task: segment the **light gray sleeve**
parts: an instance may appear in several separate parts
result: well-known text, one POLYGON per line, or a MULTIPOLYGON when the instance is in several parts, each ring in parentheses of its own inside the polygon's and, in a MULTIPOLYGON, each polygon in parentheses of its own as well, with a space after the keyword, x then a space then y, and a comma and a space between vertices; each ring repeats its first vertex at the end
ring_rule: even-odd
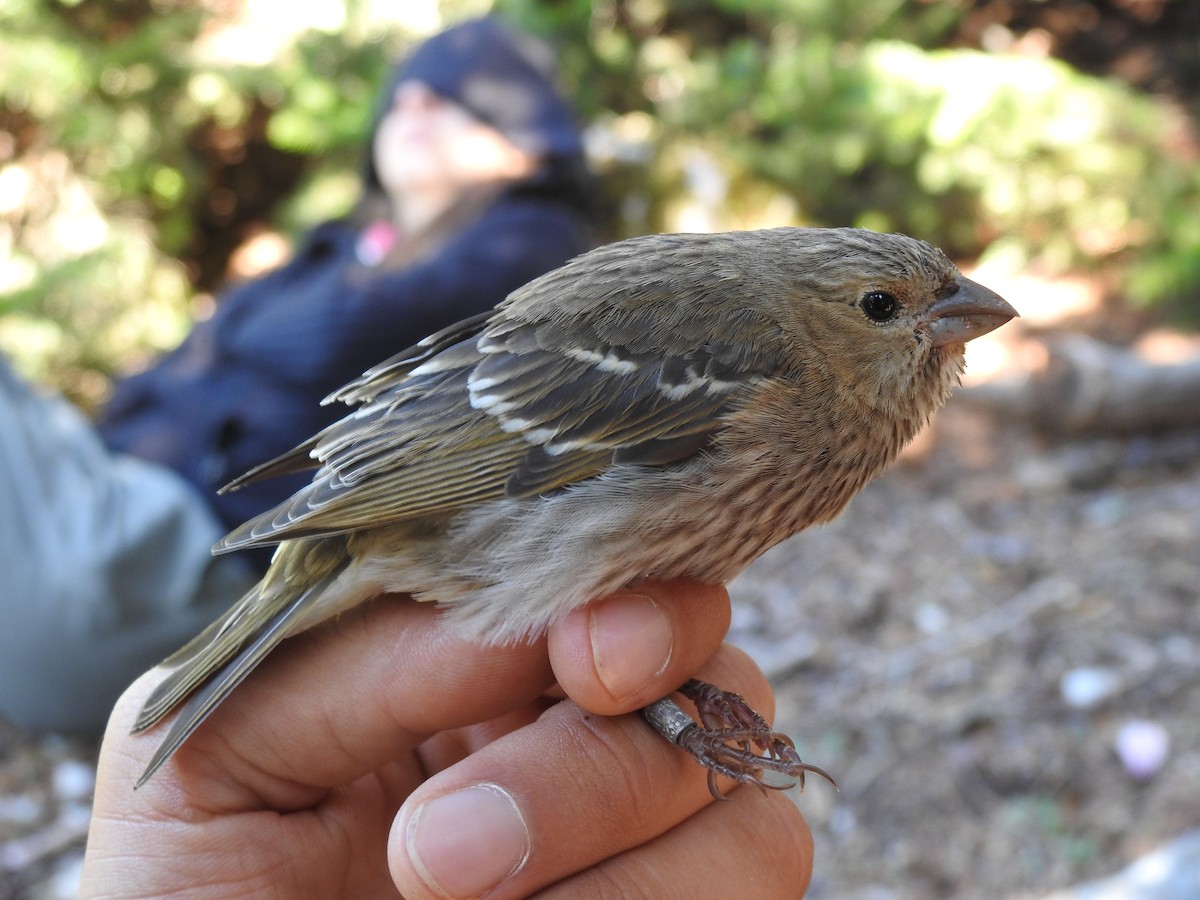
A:
POLYGON ((63 398, 39 392, 16 376, 0 357, 0 713, 26 728, 99 731, 119 693, 137 676, 186 641, 233 602, 253 582, 247 564, 235 557, 213 558, 208 550, 223 531, 202 497, 176 473, 156 464, 110 452, 85 418, 63 398))

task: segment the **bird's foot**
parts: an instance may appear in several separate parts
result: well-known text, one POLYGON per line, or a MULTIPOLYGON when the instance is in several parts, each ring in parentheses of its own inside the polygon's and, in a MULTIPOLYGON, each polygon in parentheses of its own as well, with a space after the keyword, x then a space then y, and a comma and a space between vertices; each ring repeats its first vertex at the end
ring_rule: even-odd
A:
POLYGON ((708 787, 715 798, 725 799, 717 788, 716 775, 723 775, 743 784, 753 784, 762 789, 784 790, 798 783, 803 788, 807 772, 819 775, 837 787, 837 782, 821 768, 801 760, 791 739, 771 729, 768 723, 738 694, 720 689, 708 683, 693 679, 683 685, 678 691, 695 704, 700 720, 699 725, 670 700, 659 701, 644 710, 646 717, 654 727, 687 752, 708 771, 708 787))

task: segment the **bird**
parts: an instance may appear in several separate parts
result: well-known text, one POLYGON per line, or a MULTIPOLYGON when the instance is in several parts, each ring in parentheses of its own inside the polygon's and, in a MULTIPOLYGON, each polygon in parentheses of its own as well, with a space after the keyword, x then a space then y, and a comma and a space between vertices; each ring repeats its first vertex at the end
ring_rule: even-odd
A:
MULTIPOLYGON (((828 521, 915 436, 962 378, 965 343, 1018 315, 1006 300, 963 275, 943 252, 918 238, 854 228, 779 228, 706 234, 652 234, 600 246, 515 290, 493 310, 445 328, 372 368, 324 400, 349 406, 349 413, 291 451, 248 472, 222 490, 282 474, 315 469, 310 482, 281 504, 236 528, 214 547, 214 553, 277 545, 269 570, 230 610, 159 666, 161 677, 135 720, 134 733, 148 730, 182 706, 138 783, 142 786, 279 642, 384 593, 407 594, 443 607, 448 626, 489 644, 526 640, 584 603, 645 579, 726 583, 768 548, 816 523, 828 521)), ((683 746, 713 772, 763 784, 762 770, 811 771, 756 715, 719 700, 701 711, 702 725, 683 746)))

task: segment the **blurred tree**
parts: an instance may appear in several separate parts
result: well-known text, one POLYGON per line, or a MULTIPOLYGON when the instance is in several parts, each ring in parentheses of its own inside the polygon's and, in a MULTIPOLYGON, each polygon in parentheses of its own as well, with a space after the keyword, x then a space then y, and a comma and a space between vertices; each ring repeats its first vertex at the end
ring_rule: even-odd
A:
POLYGON ((535 28, 554 32, 574 51, 562 57, 583 104, 600 123, 621 190, 630 188, 632 160, 639 202, 626 204, 625 232, 686 226, 731 227, 784 222, 860 226, 917 233, 960 257, 1003 256, 1015 267, 1037 262, 1049 270, 1088 268, 1142 303, 1182 300, 1200 317, 1200 226, 1194 225, 1200 194, 1194 121, 1147 88, 1186 97, 1200 70, 1200 43, 1193 38, 1200 10, 1177 0, 1100 3, 1060 0, 930 3, 919 0, 722 0, 716 2, 499 0, 497 6, 535 28), (1158 42, 1171 49, 1174 65, 1137 65, 1158 42), (1057 51, 1107 77, 1086 74, 1053 58, 1057 51), (1051 40, 1038 22, 1058 28, 1051 40), (641 152, 620 145, 632 137, 641 152))
MULTIPOLYGON (((1200 144, 1195 135, 1200 59, 1196 7, 1181 0, 956 0, 859 0, 495 0, 492 6, 558 45, 566 90, 576 99, 616 214, 615 237, 652 230, 731 228, 790 223, 853 224, 918 233, 964 258, 981 255, 1095 273, 1137 303, 1174 301, 1200 319, 1200 144)), ((440 22, 489 9, 487 0, 427 0, 378 18, 380 5, 357 0, 298 8, 249 0, 5 0, 0 7, 0 341, 27 373, 54 381, 87 404, 102 397, 106 375, 178 340, 192 314, 228 276, 231 253, 255 234, 292 231, 352 203, 363 132, 379 80, 398 51, 440 22)))
POLYGON ((101 398, 107 373, 178 341, 190 320, 193 293, 214 291, 226 278, 229 256, 248 236, 300 214, 309 217, 344 210, 353 199, 353 180, 342 177, 339 190, 320 192, 321 177, 358 164, 358 146, 380 78, 406 35, 394 29, 386 34, 355 22, 351 7, 332 30, 307 29, 264 53, 236 29, 245 4, 178 0, 8 0, 0 9, 0 284, 0 339, 29 375, 54 380, 87 406, 101 398))
POLYGON ((1004 52, 1023 40, 1043 41, 1048 53, 1087 73, 1118 78, 1142 90, 1181 101, 1197 112, 1200 102, 1200 4, 1178 0, 976 0, 969 5, 949 43, 1004 52))

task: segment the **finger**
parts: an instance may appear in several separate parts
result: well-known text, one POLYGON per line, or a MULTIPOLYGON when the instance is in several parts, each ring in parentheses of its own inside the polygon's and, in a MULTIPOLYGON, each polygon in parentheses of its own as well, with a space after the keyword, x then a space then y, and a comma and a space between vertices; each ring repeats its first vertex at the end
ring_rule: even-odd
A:
POLYGON ((440 732, 422 744, 417 750, 424 773, 428 776, 446 769, 511 732, 534 723, 555 701, 543 697, 525 707, 486 722, 464 728, 440 732))
MULTIPOLYGON (((434 609, 401 597, 384 597, 283 643, 189 740, 144 791, 174 780, 210 810, 302 806, 314 802, 312 790, 346 784, 409 752, 432 733, 488 720, 527 705, 554 681, 543 644, 485 647, 465 639, 442 622, 434 609)), ((113 717, 119 729, 127 731, 153 679, 149 675, 123 696, 113 717)), ((160 737, 157 728, 140 736, 123 736, 133 757, 144 762, 160 737)))
POLYGON ((606 716, 635 710, 673 691, 718 650, 731 622, 729 598, 724 587, 684 581, 657 583, 648 582, 577 609, 549 630, 548 647, 555 675, 568 696, 586 709, 606 716))
POLYGON ((539 900, 582 900, 615 897, 653 897, 657 900, 689 900, 696 897, 762 897, 801 898, 807 890, 812 876, 813 850, 812 833, 792 798, 773 792, 765 796, 751 789, 732 792, 727 803, 713 803, 661 836, 555 884, 536 895, 539 900))
MULTIPOLYGON (((398 888, 407 897, 466 897, 484 893, 496 898, 524 896, 665 835, 713 802, 707 788, 706 772, 654 732, 636 715, 605 717, 586 712, 569 701, 557 705, 534 724, 504 737, 428 781, 405 802, 389 840, 389 862, 398 888)), ((742 693, 769 717, 773 701, 766 681, 745 655, 728 646, 700 674, 705 678, 742 693)), ((727 813, 743 823, 744 807, 740 804, 727 813)))

